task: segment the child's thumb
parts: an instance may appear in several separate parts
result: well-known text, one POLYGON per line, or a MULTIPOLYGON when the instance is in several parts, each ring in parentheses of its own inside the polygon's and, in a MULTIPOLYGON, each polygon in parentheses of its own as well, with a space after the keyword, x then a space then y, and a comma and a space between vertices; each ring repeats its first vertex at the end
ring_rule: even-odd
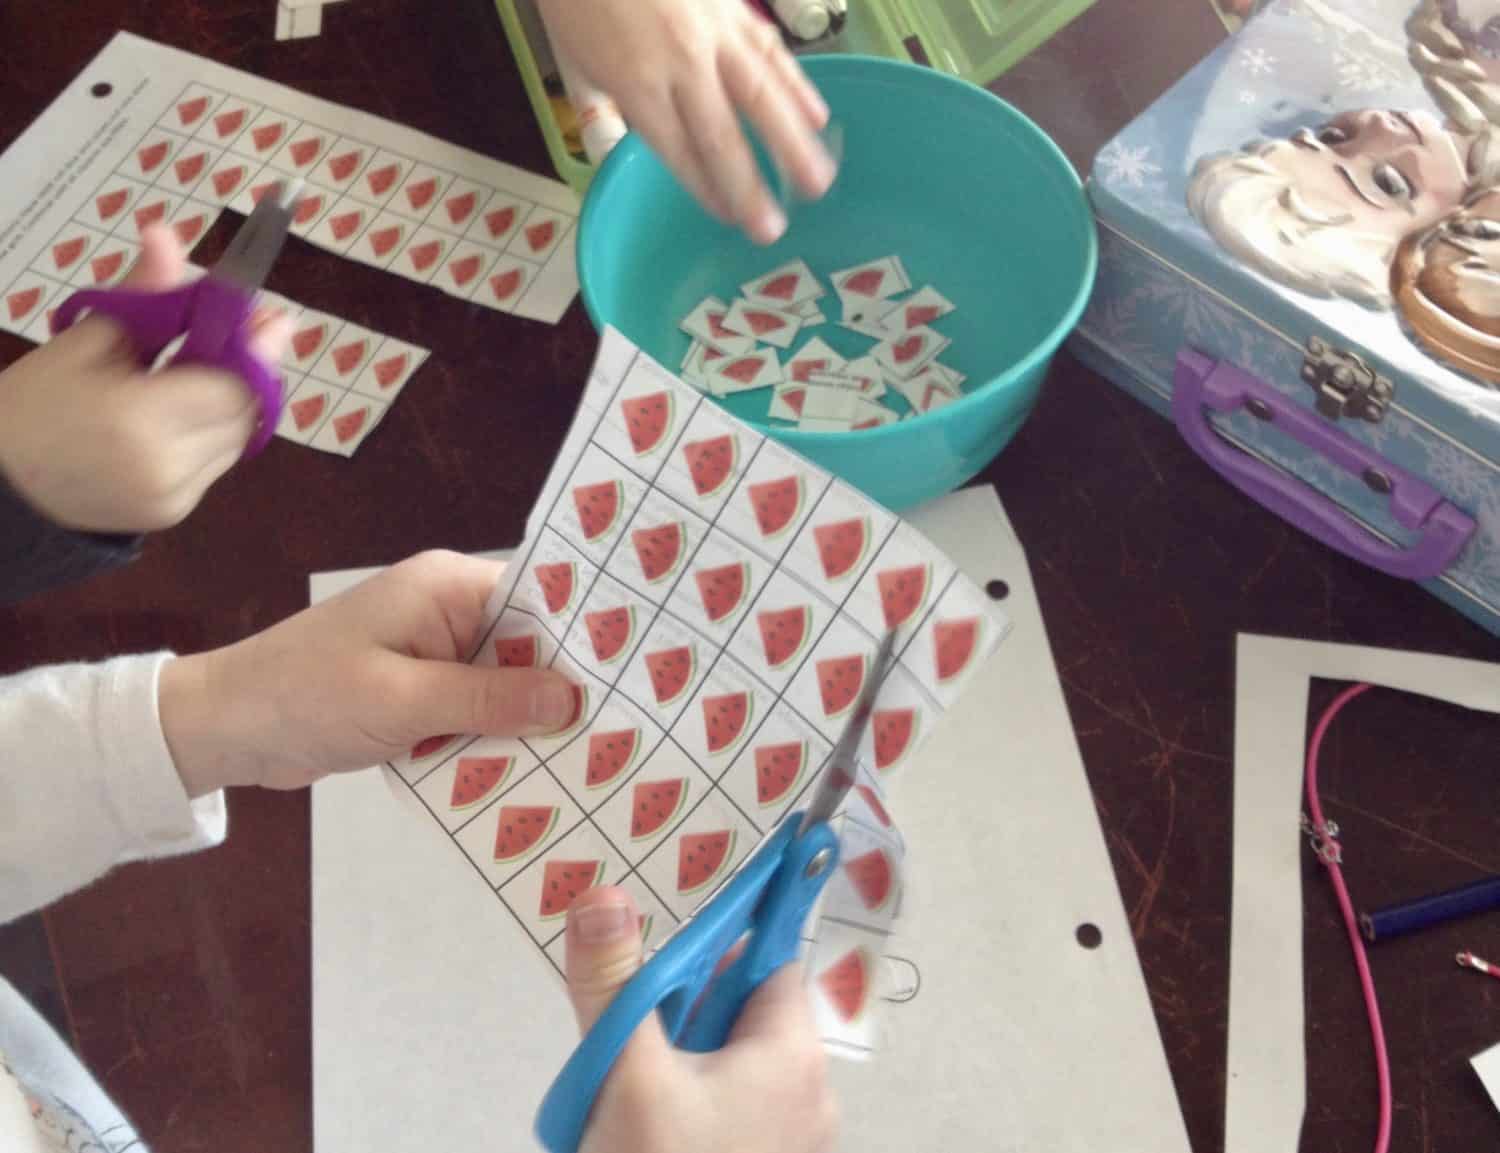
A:
POLYGON ((582 1034, 586 1033, 611 1002, 618 991, 640 968, 642 953, 641 918, 628 891, 617 888, 601 888, 588 891, 576 898, 569 910, 566 932, 566 970, 569 993, 582 1034))

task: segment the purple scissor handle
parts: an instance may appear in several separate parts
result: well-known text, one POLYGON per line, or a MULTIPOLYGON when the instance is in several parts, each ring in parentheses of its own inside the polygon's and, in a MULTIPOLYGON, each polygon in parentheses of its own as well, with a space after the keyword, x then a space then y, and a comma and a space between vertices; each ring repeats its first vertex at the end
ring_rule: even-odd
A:
POLYGON ((301 182, 278 186, 265 194, 215 266, 196 281, 165 291, 121 289, 85 290, 72 295, 53 315, 53 332, 63 332, 85 313, 96 313, 113 319, 128 333, 141 364, 153 365, 164 349, 180 336, 185 340, 170 363, 200 365, 220 369, 238 376, 258 401, 259 422, 245 449, 244 458, 253 457, 265 447, 277 426, 284 401, 281 374, 252 351, 248 342, 255 292, 262 286, 285 241, 301 182))

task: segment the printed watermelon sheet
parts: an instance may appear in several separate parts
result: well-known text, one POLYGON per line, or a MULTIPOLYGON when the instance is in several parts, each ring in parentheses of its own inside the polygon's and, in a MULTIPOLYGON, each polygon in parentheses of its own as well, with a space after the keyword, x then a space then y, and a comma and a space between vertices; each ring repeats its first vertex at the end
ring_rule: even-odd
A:
POLYGON ((879 692, 854 788, 837 818, 843 860, 808 925, 805 954, 819 1029, 831 1050, 858 1057, 873 1048, 887 942, 900 909, 904 843, 886 808, 890 785, 1009 627, 1006 617, 928 541, 898 518, 771 439, 766 439, 675 378, 613 330, 607 330, 577 416, 529 522, 528 532, 493 599, 475 664, 539 664, 559 669, 581 686, 579 719, 554 738, 515 740, 434 737, 388 767, 411 790, 549 961, 561 970, 565 905, 572 894, 595 883, 623 884, 639 901, 647 950, 657 947, 730 877, 788 810, 804 802, 846 720, 847 708, 890 620, 897 621, 897 658, 879 692))
MULTIPOLYGON (((139 257, 141 228, 168 223, 191 251, 226 211, 248 216, 260 196, 282 179, 299 178, 305 183, 291 231, 323 251, 398 275, 423 294, 438 293, 492 310, 556 324, 576 295, 576 197, 566 186, 377 118, 126 33, 119 33, 0 160, 0 329, 42 344, 50 337, 50 314, 77 289, 115 287, 139 257)), ((296 336, 281 365, 288 404, 278 436, 348 457, 365 441, 427 354, 417 346, 275 297, 297 314, 296 336)))

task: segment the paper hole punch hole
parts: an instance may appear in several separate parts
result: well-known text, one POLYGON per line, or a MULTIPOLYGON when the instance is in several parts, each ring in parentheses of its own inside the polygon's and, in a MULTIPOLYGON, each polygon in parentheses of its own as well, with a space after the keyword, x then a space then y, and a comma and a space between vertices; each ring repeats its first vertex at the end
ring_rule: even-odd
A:
POLYGON ((985 586, 986 593, 992 600, 999 601, 1007 598, 1010 590, 1008 584, 1003 580, 996 578, 988 581, 985 586))
POLYGON ((1102 945, 1103 939, 1102 932, 1095 924, 1086 922, 1078 926, 1075 935, 1078 945, 1087 950, 1096 950, 1102 945))
POLYGON ((112 94, 113 90, 113 85, 108 82, 97 82, 90 89, 90 94, 95 98, 102 99, 112 94))

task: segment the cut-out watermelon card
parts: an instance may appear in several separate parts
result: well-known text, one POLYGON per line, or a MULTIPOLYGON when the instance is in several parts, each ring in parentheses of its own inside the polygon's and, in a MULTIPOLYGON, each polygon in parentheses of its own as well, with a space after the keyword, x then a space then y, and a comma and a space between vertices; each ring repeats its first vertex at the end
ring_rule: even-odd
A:
POLYGON ((601 574, 589 590, 564 639, 564 646, 569 656, 606 684, 613 684, 628 663, 654 613, 653 607, 632 590, 605 574, 601 574))
POLYGON ((426 360, 429 354, 424 348, 389 337, 380 338, 351 387, 356 392, 390 402, 399 394, 411 378, 426 360))
POLYGON ((745 426, 732 421, 714 405, 698 405, 686 423, 679 441, 672 449, 655 483, 681 503, 708 519, 714 519, 734 492, 745 468, 756 456, 763 442, 761 437, 745 426))
POLYGON ((642 878, 677 916, 686 917, 729 876, 753 848, 759 838, 743 816, 721 793, 715 791, 700 800, 665 839, 659 842, 639 868, 642 878))
POLYGON ((573 228, 573 220, 564 214, 540 205, 533 205, 523 220, 516 226, 507 243, 508 251, 524 259, 537 263, 545 262, 561 244, 565 236, 573 228))
POLYGON ((369 364, 383 340, 379 334, 356 325, 345 323, 330 337, 317 361, 307 370, 311 376, 348 388, 356 382, 367 364, 369 364))
POLYGON ((836 615, 835 606, 782 568, 771 574, 752 605, 740 621, 730 645, 730 651, 778 694, 784 690, 836 615))
POLYGON ((862 764, 884 782, 891 780, 909 764, 914 753, 929 736, 943 713, 941 707, 904 665, 899 664, 891 669, 872 712, 870 723, 862 739, 859 757, 862 764))
POLYGON ((339 318, 329 314, 307 309, 298 315, 282 357, 282 363, 284 367, 306 373, 311 371, 331 342, 344 327, 344 322, 339 318))
POLYGON ((618 547, 631 547, 621 539, 647 489, 641 479, 596 445, 589 445, 571 475, 565 492, 553 507, 549 523, 599 567, 618 547))
POLYGON ((953 581, 944 591, 903 654, 902 663, 915 674, 922 685, 945 708, 956 700, 970 676, 994 645, 997 626, 991 616, 986 595, 966 581, 953 581))
POLYGON ((652 622, 618 682, 617 689, 665 728, 669 728, 691 699, 713 659, 714 651, 707 639, 667 613, 659 613, 652 622))
POLYGON ((692 412, 698 399, 696 393, 658 366, 642 358, 633 365, 620 391, 600 414, 594 438, 601 449, 647 482, 655 479, 673 449, 686 416, 692 412))
POLYGON ((302 444, 309 444, 337 405, 341 390, 326 382, 284 373, 283 386, 287 396, 277 429, 277 436, 302 444))
POLYGON ((606 570, 653 604, 665 604, 685 576, 709 530, 708 523, 654 487, 646 492, 617 548, 611 553, 606 570))
POLYGON ((894 516, 865 499, 841 481, 834 480, 812 510, 788 552, 785 563, 787 569, 811 587, 827 589, 831 598, 839 602, 857 582, 890 536, 896 523, 894 516))
MULTIPOLYGON (((455 237, 463 237, 476 222, 480 222, 494 193, 476 182, 462 177, 454 177, 444 185, 437 197, 433 209, 426 219, 430 225, 455 237)), ((496 242, 490 241, 492 247, 499 247, 496 242)))
POLYGON ((669 609, 717 644, 725 645, 756 600, 772 568, 761 556, 723 533, 710 532, 673 590, 669 603, 669 609))
POLYGON ((793 709, 779 702, 769 708, 764 720, 749 738, 740 745, 728 770, 719 780, 718 785, 761 834, 769 832, 790 806, 805 796, 807 789, 816 778, 832 746, 793 709))
POLYGON ((344 392, 326 421, 309 442, 313 447, 344 456, 351 456, 370 435, 383 417, 387 408, 386 403, 350 392, 344 392))
POLYGON ((424 284, 431 282, 446 266, 450 252, 455 242, 452 237, 424 224, 419 224, 409 234, 405 244, 391 266, 392 270, 409 279, 424 284))
MULTIPOLYGON (((496 249, 459 237, 453 237, 439 269, 431 282, 451 295, 463 299, 472 299, 485 283, 500 256, 496 249)), ((428 227, 437 228, 430 221, 428 227)))
POLYGON ((539 270, 536 265, 509 254, 500 254, 494 263, 477 284, 471 299, 492 309, 514 313, 520 309, 539 270))
POLYGON ((904 847, 889 830, 854 819, 847 811, 835 821, 840 843, 840 859, 838 868, 825 889, 820 906, 820 914, 881 933, 890 932, 900 912, 904 847))
POLYGON ((582 822, 551 844, 500 889, 500 897, 537 943, 544 947, 565 929, 567 908, 579 894, 597 885, 618 883, 626 878, 628 867, 606 839, 590 823, 582 822))
POLYGON ((713 781, 673 740, 663 740, 647 755, 639 760, 623 781, 618 781, 606 801, 593 815, 594 822, 634 867, 660 843, 672 834, 679 822, 713 791, 713 781))
POLYGON ((733 494, 720 515, 720 523, 727 533, 759 552, 769 561, 778 562, 790 547, 811 511, 821 500, 830 480, 827 474, 774 442, 765 439, 748 464, 733 494))
POLYGON ((391 197, 388 203, 390 210, 419 222, 427 222, 443 201, 453 178, 451 174, 425 164, 416 164, 411 167, 395 195, 391 197))
POLYGON ((649 716, 620 693, 608 693, 590 724, 588 733, 568 744, 550 760, 549 767, 580 807, 591 814, 607 803, 656 751, 665 733, 649 716))
POLYGON ((496 248, 503 248, 517 232, 521 223, 531 212, 533 205, 527 201, 503 191, 498 191, 486 197, 478 197, 484 202, 477 204, 464 230, 464 234, 474 241, 496 248))
POLYGON ((583 820, 583 815, 557 782, 545 769, 533 768, 528 774, 511 781, 504 795, 457 829, 453 838, 492 887, 498 887, 543 854, 583 820))
POLYGON ((853 1060, 867 1059, 877 1045, 876 1012, 885 985, 884 936, 874 932, 830 920, 824 924, 806 960, 814 1023, 826 1047, 853 1060))
POLYGON ((726 772, 735 754, 751 739, 763 722, 775 699, 773 691, 726 652, 720 655, 701 683, 692 702, 678 719, 672 730, 672 737, 684 751, 716 779, 726 772))
POLYGON ((534 755, 518 739, 482 738, 459 749, 418 781, 415 786, 417 793, 434 817, 450 832, 454 832, 480 817, 485 810, 508 797, 513 788, 528 778, 538 763, 534 755))

